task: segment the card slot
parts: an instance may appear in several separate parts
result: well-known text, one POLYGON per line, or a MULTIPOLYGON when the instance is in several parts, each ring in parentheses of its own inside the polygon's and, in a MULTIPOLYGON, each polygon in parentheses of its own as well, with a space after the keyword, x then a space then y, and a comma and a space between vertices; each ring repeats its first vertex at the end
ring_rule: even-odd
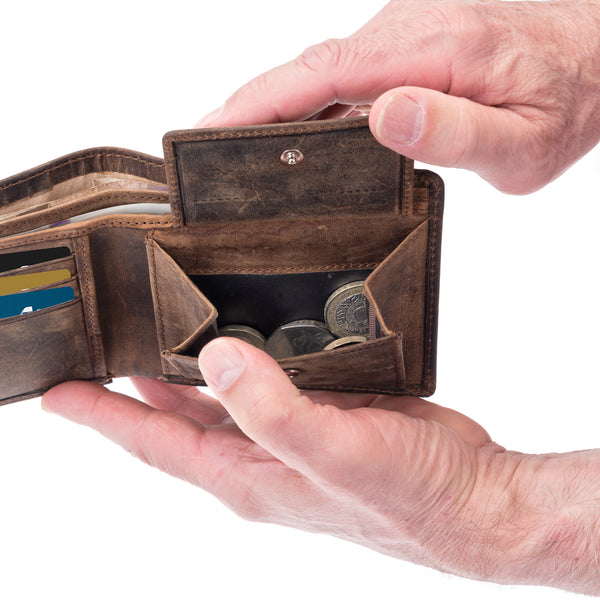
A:
POLYGON ((0 397, 0 404, 8 403, 23 397, 31 397, 33 390, 40 392, 66 380, 94 379, 94 370, 81 299, 77 298, 69 302, 26 314, 0 320, 0 379, 2 386, 0 397))
POLYGON ((0 278, 15 275, 23 275, 31 273, 45 272, 49 271, 67 269, 72 276, 76 274, 75 256, 72 254, 65 258, 59 258, 46 262, 20 267, 0 273, 0 278))
POLYGON ((29 245, 23 246, 0 252, 0 273, 3 274, 23 268, 28 268, 52 262, 59 259, 65 259, 73 255, 73 251, 71 245, 51 246, 44 247, 43 245, 34 242, 29 245))
MULTIPOLYGON (((154 305, 158 339, 160 351, 174 351, 179 354, 197 353, 203 345, 216 336, 216 326, 217 312, 215 308, 185 274, 173 259, 153 240, 148 240, 147 245, 151 286, 154 305)), ((163 361, 163 366, 169 367, 163 361)))
POLYGON ((74 292, 75 298, 79 298, 81 296, 81 292, 79 283, 79 279, 77 275, 75 275, 60 281, 25 289, 16 293, 23 293, 40 291, 54 289, 64 287, 71 287, 74 292))

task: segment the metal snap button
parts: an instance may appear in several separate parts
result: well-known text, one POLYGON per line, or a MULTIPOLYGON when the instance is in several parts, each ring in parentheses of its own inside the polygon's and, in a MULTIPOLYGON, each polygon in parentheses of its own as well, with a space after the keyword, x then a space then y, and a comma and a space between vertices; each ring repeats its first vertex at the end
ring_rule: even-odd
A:
POLYGON ((294 165, 299 163, 303 161, 304 155, 300 150, 296 149, 291 149, 281 152, 280 159, 282 163, 289 165, 294 165))

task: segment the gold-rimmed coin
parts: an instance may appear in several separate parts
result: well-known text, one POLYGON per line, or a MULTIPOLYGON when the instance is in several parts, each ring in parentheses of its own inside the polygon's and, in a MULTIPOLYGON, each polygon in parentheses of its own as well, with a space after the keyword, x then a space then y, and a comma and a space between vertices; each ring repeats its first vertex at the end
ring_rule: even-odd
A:
POLYGON ((348 336, 346 337, 337 339, 329 344, 324 348, 324 351, 332 350, 338 348, 350 345, 353 345, 365 342, 367 341, 367 338, 363 336, 348 336))
POLYGON ((218 336, 238 338, 264 351, 266 339, 260 332, 253 328, 248 326, 235 324, 227 325, 219 329, 218 336))
POLYGON ((325 306, 325 321, 330 330, 338 337, 345 337, 353 335, 369 335, 369 312, 367 299, 363 293, 364 281, 357 281, 345 285, 336 290, 328 299, 325 306))

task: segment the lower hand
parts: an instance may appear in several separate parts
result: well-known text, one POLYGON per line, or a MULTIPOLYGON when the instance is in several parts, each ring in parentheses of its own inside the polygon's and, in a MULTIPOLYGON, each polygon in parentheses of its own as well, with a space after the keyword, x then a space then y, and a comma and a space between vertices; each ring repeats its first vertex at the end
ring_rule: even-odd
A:
POLYGON ((466 576, 510 583, 550 583, 572 587, 573 565, 555 568, 557 553, 571 554, 579 539, 566 537, 568 520, 563 519, 579 489, 564 476, 568 469, 575 470, 577 461, 597 461, 597 455, 531 456, 507 452, 491 441, 485 430, 464 415, 418 398, 319 392, 301 393, 270 356, 240 341, 222 338, 210 343, 200 355, 200 367, 216 399, 194 388, 145 379, 133 380, 145 403, 88 382, 68 382, 45 393, 43 407, 97 430, 145 462, 207 490, 244 518, 293 526, 350 540, 390 555, 466 576))

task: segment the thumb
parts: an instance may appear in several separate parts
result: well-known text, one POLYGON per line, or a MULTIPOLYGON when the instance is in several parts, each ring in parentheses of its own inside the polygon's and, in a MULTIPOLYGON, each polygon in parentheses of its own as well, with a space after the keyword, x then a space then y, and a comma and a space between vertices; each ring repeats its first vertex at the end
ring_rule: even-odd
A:
POLYGON ((486 106, 467 99, 424 88, 402 87, 387 92, 378 98, 374 104, 370 116, 370 125, 373 133, 380 143, 401 154, 419 161, 444 167, 457 167, 473 170, 500 190, 505 192, 518 194, 531 192, 548 182, 547 173, 543 172, 544 158, 536 149, 535 141, 537 134, 535 121, 507 107, 486 106))
POLYGON ((243 432, 252 440, 290 467, 306 474, 314 473, 314 467, 322 467, 328 458, 337 459, 331 453, 332 420, 336 420, 342 412, 335 407, 317 404, 301 394, 275 360, 255 347, 233 338, 218 338, 204 347, 199 355, 199 367, 208 386, 243 432))

